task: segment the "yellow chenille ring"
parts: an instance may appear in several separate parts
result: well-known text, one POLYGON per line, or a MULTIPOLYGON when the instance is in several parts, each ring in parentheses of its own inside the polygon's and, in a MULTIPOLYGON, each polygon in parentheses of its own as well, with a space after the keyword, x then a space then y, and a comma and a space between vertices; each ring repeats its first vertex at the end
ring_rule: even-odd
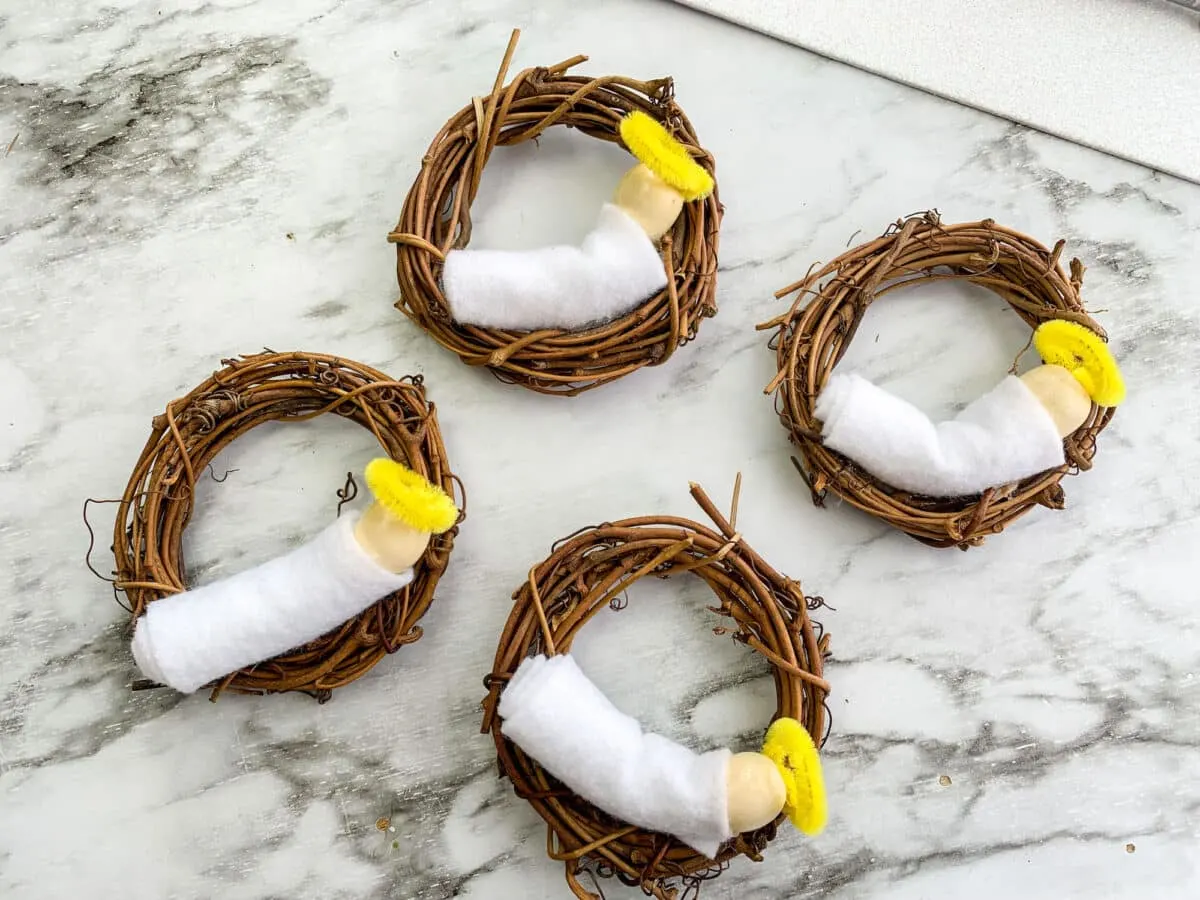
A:
POLYGON ((364 475, 368 486, 375 499, 394 516, 417 531, 436 535, 445 533, 457 523, 461 512, 447 492, 410 469, 390 458, 381 457, 373 460, 367 465, 364 475))
POLYGON ((714 188, 713 177, 691 157, 685 146, 669 134, 662 124, 643 112, 635 110, 620 122, 620 136, 631 153, 665 183, 675 189, 685 201, 693 201, 708 196, 714 188))
POLYGON ((1116 361, 1106 343, 1091 330, 1080 324, 1062 319, 1052 319, 1041 324, 1035 331, 1033 337, 1034 346, 1045 363, 1060 366, 1067 369, 1083 387, 1096 405, 1103 407, 1114 407, 1123 402, 1126 393, 1123 378, 1116 361))
POLYGON ((808 731, 797 720, 784 717, 773 722, 765 736, 762 753, 775 763, 783 779, 787 794, 784 812, 795 826, 806 835, 816 835, 824 829, 827 819, 827 800, 822 770, 817 749, 808 731))

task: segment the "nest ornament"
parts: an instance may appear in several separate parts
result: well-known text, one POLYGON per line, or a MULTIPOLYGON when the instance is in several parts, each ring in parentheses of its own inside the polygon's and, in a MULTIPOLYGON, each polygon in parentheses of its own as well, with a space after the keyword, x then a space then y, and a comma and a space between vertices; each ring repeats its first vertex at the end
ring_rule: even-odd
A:
POLYGON ((649 365, 661 364, 695 336, 702 318, 715 315, 718 235, 722 212, 713 176, 714 164, 674 97, 671 78, 646 81, 617 76, 590 78, 565 74, 587 58, 581 55, 552 66, 526 69, 504 84, 519 33, 514 32, 490 95, 470 102, 449 120, 431 143, 389 241, 396 244, 400 298, 395 306, 468 365, 489 367, 499 378, 542 393, 570 396, 602 385, 649 365), (637 159, 601 210, 595 227, 578 247, 556 246, 522 252, 469 248, 472 232, 471 207, 494 149, 534 140, 554 126, 570 127, 589 137, 621 145, 637 159))
POLYGON ((717 876, 739 855, 758 861, 785 818, 809 835, 822 830, 826 815, 824 787, 815 742, 826 737, 828 684, 821 673, 830 641, 809 615, 821 599, 806 597, 799 583, 778 573, 747 545, 736 529, 736 488, 733 513, 726 519, 697 485, 691 493, 716 528, 675 516, 635 518, 588 528, 559 542, 514 594, 515 602, 499 644, 484 703, 483 729, 494 737, 501 772, 548 824, 548 855, 565 863, 567 884, 578 899, 593 900, 603 895, 589 891, 580 878, 613 876, 661 900, 694 895, 705 880, 717 876), (717 598, 710 610, 730 621, 713 632, 730 635, 763 657, 771 666, 776 692, 776 713, 758 749, 736 753, 723 749, 700 753, 643 730, 637 721, 619 711, 580 670, 569 650, 580 629, 603 608, 623 609, 625 592, 642 577, 668 578, 686 573, 701 577, 717 598))
MULTIPOLYGON (((224 361, 224 367, 154 419, 153 428, 119 503, 114 532, 115 588, 124 592, 134 622, 133 655, 148 684, 189 692, 208 685, 214 700, 225 690, 247 693, 306 692, 324 702, 335 689, 361 677, 386 655, 422 636, 418 622, 430 605, 439 579, 446 569, 462 514, 452 498, 462 487, 450 469, 435 413, 419 376, 394 380, 362 364, 322 354, 268 352, 224 361), (190 589, 182 552, 183 533, 194 510, 196 484, 219 452, 237 438, 264 422, 300 423, 325 414, 341 416, 368 430, 384 452, 364 472, 374 500, 362 511, 342 513, 312 539, 283 556, 221 580, 190 589)), ((353 498, 348 480, 342 503, 353 498)))
POLYGON ((829 492, 933 547, 973 547, 1037 505, 1060 510, 1065 504, 1062 476, 1091 468, 1098 438, 1126 393, 1120 371, 1107 346, 1104 331, 1087 313, 1079 295, 1085 267, 1072 258, 1069 276, 1060 265, 1063 240, 1051 250, 1029 237, 988 220, 945 226, 933 212, 899 221, 880 237, 850 250, 776 295, 798 294, 791 310, 759 328, 772 330, 779 372, 766 390, 776 394, 776 410, 800 456, 795 462, 819 507, 829 492), (978 284, 1002 298, 1032 330, 1031 342, 1044 362, 1018 376, 1016 363, 1001 383, 946 422, 934 423, 917 408, 853 373, 835 371, 870 306, 892 290, 952 279, 978 284))

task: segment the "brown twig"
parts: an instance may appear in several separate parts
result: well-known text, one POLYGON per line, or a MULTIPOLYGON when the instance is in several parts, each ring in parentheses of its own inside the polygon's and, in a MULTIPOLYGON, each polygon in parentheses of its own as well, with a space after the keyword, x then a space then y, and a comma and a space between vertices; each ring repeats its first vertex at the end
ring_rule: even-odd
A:
POLYGON ((349 502, 353 501, 358 496, 358 488, 357 483, 352 472, 347 472, 346 476, 346 480, 342 488, 338 489, 335 493, 339 501, 336 508, 336 516, 340 517, 343 507, 349 502))

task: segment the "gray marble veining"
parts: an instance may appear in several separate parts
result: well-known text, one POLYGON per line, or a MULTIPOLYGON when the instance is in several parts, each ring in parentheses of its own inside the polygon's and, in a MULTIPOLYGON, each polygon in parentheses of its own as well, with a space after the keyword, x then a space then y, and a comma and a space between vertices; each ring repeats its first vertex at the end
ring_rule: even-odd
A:
MULTIPOLYGON (((704 898, 1193 898, 1200 889, 1200 658, 1194 607, 1195 548, 1200 540, 1200 418, 1197 414, 1200 189, 908 90, 667 4, 618 0, 579 9, 566 2, 245 1, 224 3, 4 4, 0 19, 0 897, 170 899, 568 897, 536 816, 496 776, 490 739, 479 735, 479 702, 511 591, 554 539, 590 522, 657 511, 700 516, 686 496, 689 479, 722 496, 744 472, 739 528, 763 555, 830 601, 834 730, 825 752, 833 820, 817 840, 783 834, 759 865, 741 862, 703 889, 704 898), (131 690, 125 614, 84 567, 83 498, 118 496, 156 413, 232 354, 265 346, 343 353, 396 374, 425 373, 471 513, 421 639, 321 707, 304 697, 205 699, 131 690), (762 388, 774 373, 756 324, 781 309, 771 292, 899 216, 934 206, 950 221, 990 216, 1051 243, 1060 235, 1087 265, 1086 299, 1110 331, 1132 389, 1089 474, 1067 481, 1068 509, 1035 513, 971 553, 929 551, 844 507, 812 508, 762 388), (452 360, 394 311, 393 253, 385 241, 427 143, 450 112, 489 87, 512 25, 524 28, 517 67, 591 53, 584 71, 676 76, 678 96, 717 160, 725 217, 719 313, 670 363, 567 403, 528 395, 452 360)), ((583 664, 616 701, 651 727, 698 745, 750 745, 773 703, 764 665, 712 633, 702 584, 639 585, 627 609, 597 620, 578 642, 583 664)), ((322 421, 248 435, 222 456, 229 482, 206 484, 185 543, 195 576, 208 579, 267 558, 329 521, 344 472, 370 458, 370 439, 346 423, 322 421)), ((898 295, 873 309, 846 361, 939 414, 989 388, 1025 341, 1021 324, 988 295, 947 288, 898 295)), ((567 134, 493 158, 476 209, 477 243, 516 246, 581 235, 622 169, 621 153, 567 134)), ((112 507, 93 508, 103 570, 112 507)))

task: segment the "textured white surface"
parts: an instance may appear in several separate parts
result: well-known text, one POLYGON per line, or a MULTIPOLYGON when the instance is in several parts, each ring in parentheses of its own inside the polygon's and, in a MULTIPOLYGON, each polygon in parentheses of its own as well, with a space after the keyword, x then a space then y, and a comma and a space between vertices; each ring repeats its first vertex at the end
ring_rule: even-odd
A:
POLYGON ((821 423, 824 444, 858 463, 861 467, 894 487, 938 497, 951 497, 978 493, 990 487, 1004 485, 1064 465, 1064 447, 1052 417, 1020 378, 1010 375, 982 396, 974 399, 951 418, 935 423, 915 405, 856 374, 835 370, 813 408, 821 423))
MULTIPOLYGON (((1200 808, 1200 657, 1195 578, 1200 531, 1200 273, 1200 187, 1058 141, 669 4, 644 2, 304 0, 97 5, 8 3, 0 33, 0 737, 0 898, 120 897, 126 900, 569 900, 560 865, 547 859, 542 824, 496 775, 494 745, 478 733, 483 686, 514 589, 555 539, 587 523, 652 512, 700 516, 686 493, 689 478, 723 498, 744 472, 739 528, 760 554, 838 608, 815 613, 832 634, 833 734, 825 750, 831 825, 813 841, 785 829, 760 865, 742 861, 702 889, 701 900, 1192 900, 1200 894, 1196 810, 1200 808), (396 375, 423 371, 468 497, 468 518, 421 638, 321 707, 306 696, 263 698, 134 693, 125 614, 83 566, 82 498, 119 495, 156 415, 233 353, 267 346, 344 353, 396 375), (771 293, 901 215, 933 206, 953 222, 989 216, 1051 242, 1061 235, 1089 267, 1084 296, 1112 335, 1131 395, 1101 439, 1095 470, 1066 482, 1067 509, 1035 511, 978 551, 931 551, 840 504, 812 507, 763 387, 775 372, 757 324, 786 308, 771 293), (488 91, 512 24, 526 29, 514 65, 547 64, 587 50, 586 74, 675 75, 680 99, 717 164, 725 215, 717 315, 668 363, 567 402, 508 387, 452 358, 395 311, 395 250, 385 242, 432 135, 471 95, 488 91)), ((700 749, 754 747, 772 710, 767 667, 742 646, 714 636, 703 583, 640 582, 625 610, 597 616, 571 649, 611 700, 650 729, 700 749)), ((230 445, 200 495, 184 546, 192 575, 203 582, 270 558, 328 523, 346 474, 373 456, 373 439, 356 426, 330 419, 258 431, 230 445)), ((987 293, 895 292, 865 318, 846 363, 940 417, 996 384, 1029 331, 987 293)), ((555 129, 540 142, 492 157, 475 210, 476 237, 496 247, 579 240, 629 162, 619 150, 555 129)), ((102 570, 111 519, 93 507, 102 570)), ((609 900, 643 896, 605 881, 609 900)))
POLYGON ((829 57, 1039 129, 1198 182, 1200 176, 1200 15, 1159 0, 812 0, 676 0, 829 57))
POLYGON ((460 322, 494 328, 531 331, 548 328, 579 330, 622 315, 659 292, 667 283, 665 268, 657 247, 637 223, 621 208, 608 202, 602 206, 596 225, 578 246, 559 245, 523 250, 502 250, 470 247, 448 253, 443 273, 444 292, 453 317, 460 322))
POLYGON ((132 644, 134 658, 146 677, 187 694, 226 674, 273 657, 318 638, 362 612, 373 603, 412 582, 412 569, 397 574, 384 569, 358 542, 354 532, 358 514, 348 514, 336 520, 301 546, 256 566, 153 603, 137 623, 132 644))
POLYGON ((518 668, 498 704, 505 735, 569 788, 620 820, 672 835, 712 859, 722 843, 730 837, 727 771, 731 754, 726 747, 698 753, 668 738, 646 731, 636 719, 620 711, 585 675, 571 654, 529 657, 518 668))

